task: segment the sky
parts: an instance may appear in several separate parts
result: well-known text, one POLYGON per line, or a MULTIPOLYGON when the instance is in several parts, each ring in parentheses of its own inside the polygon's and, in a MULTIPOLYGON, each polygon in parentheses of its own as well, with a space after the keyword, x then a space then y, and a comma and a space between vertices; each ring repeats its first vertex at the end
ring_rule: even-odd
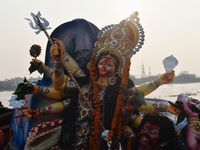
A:
POLYGON ((31 18, 30 13, 32 12, 36 14, 39 10, 43 17, 47 19, 50 23, 51 30, 46 30, 50 35, 55 28, 64 23, 77 18, 83 18, 93 23, 100 29, 111 24, 117 24, 122 20, 130 16, 133 12, 138 11, 141 25, 143 26, 145 33, 145 41, 143 46, 137 54, 132 56, 131 63, 130 74, 140 78, 142 70, 142 63, 146 75, 157 75, 165 72, 162 62, 164 58, 172 55, 178 59, 179 63, 174 69, 177 76, 183 71, 200 76, 200 8, 200 0, 98 0, 100 1, 94 0, 46 0, 0 0, 2 5, 0 5, 0 53, 1 53, 0 57, 0 81, 17 77, 24 77, 28 78, 42 76, 37 72, 35 72, 30 75, 28 69, 30 65, 31 57, 29 54, 30 47, 34 44, 39 44, 42 48, 41 55, 37 58, 44 62, 47 39, 44 33, 36 35, 33 29, 32 30, 24 18, 31 18))

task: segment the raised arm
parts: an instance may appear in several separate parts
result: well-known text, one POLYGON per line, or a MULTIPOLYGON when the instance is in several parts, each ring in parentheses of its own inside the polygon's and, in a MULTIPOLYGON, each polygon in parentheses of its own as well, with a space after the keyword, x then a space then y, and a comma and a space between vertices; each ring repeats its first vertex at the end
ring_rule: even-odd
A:
POLYGON ((50 53, 51 53, 51 57, 55 60, 54 63, 54 71, 52 75, 52 79, 54 87, 56 90, 63 91, 67 86, 69 79, 69 77, 64 74, 63 67, 64 67, 68 70, 70 74, 76 77, 81 77, 85 76, 85 75, 76 62, 70 55, 66 52, 65 47, 63 42, 59 40, 54 38, 55 42, 55 44, 51 46, 50 53))
POLYGON ((164 84, 168 84, 172 82, 174 78, 174 70, 170 70, 172 71, 164 73, 163 74, 159 76, 159 78, 153 81, 144 83, 144 84, 137 86, 136 88, 144 94, 144 96, 145 96, 151 93, 155 90, 161 85, 164 84))

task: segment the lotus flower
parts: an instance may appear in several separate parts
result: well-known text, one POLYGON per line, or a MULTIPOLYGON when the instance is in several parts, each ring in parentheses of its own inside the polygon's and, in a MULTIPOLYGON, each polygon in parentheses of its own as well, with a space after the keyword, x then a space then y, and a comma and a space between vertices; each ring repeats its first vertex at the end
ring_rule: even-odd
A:
POLYGON ((164 69, 165 67, 166 72, 168 72, 176 67, 178 63, 178 60, 172 55, 167 57, 163 60, 164 69))

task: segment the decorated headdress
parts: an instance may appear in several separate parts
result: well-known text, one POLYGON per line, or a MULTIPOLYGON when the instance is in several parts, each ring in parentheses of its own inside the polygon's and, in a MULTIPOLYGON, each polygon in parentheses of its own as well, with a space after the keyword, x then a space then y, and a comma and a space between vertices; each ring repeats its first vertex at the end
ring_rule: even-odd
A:
POLYGON ((131 57, 139 51, 143 44, 144 40, 144 32, 142 27, 139 22, 138 14, 139 13, 135 12, 132 14, 126 19, 122 21, 119 24, 115 25, 111 25, 107 26, 100 31, 97 37, 97 40, 95 44, 95 48, 93 49, 93 53, 95 56, 95 63, 97 63, 97 60, 101 53, 106 52, 112 53, 113 54, 117 56, 119 60, 118 74, 120 77, 123 73, 123 69, 125 62, 126 59, 131 57))
POLYGON ((92 125, 90 130, 94 130, 94 135, 91 135, 90 140, 90 144, 92 147, 92 149, 97 149, 99 143, 94 141, 100 141, 99 137, 100 131, 99 125, 103 125, 99 121, 101 116, 100 111, 100 106, 99 91, 97 83, 96 66, 99 60, 103 57, 114 57, 115 55, 118 61, 113 62, 118 65, 118 70, 116 70, 118 74, 121 78, 120 85, 120 90, 117 97, 116 104, 111 125, 111 129, 108 131, 108 135, 107 140, 111 142, 113 137, 115 133, 119 137, 121 136, 122 122, 122 115, 120 115, 122 106, 124 105, 122 101, 125 96, 125 94, 128 90, 129 71, 130 67, 130 59, 134 53, 135 55, 142 46, 144 41, 144 33, 143 29, 139 23, 138 13, 136 12, 129 17, 118 24, 114 25, 107 26, 100 31, 97 37, 97 41, 95 42, 95 46, 93 50, 93 54, 90 60, 90 75, 93 86, 94 95, 93 96, 93 100, 95 101, 95 105, 94 109, 92 113, 94 117, 92 125))

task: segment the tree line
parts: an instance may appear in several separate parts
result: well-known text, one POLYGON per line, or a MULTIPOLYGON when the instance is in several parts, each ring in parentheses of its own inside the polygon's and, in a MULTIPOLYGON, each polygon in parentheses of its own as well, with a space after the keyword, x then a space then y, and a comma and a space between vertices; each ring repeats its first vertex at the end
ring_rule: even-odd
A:
MULTIPOLYGON (((0 81, 0 91, 14 91, 17 87, 18 84, 23 82, 24 78, 18 77, 14 77, 16 78, 7 79, 3 81, 0 81)), ((30 77, 32 78, 26 79, 30 82, 32 82, 36 81, 41 80, 41 77, 34 78, 30 77)))
MULTIPOLYGON (((14 91, 17 87, 18 84, 23 82, 24 78, 18 77, 14 77, 16 78, 9 79, 3 80, 5 81, 0 81, 0 91, 14 91)), ((200 78, 193 74, 181 74, 177 76, 175 76, 173 83, 193 83, 200 82, 200 78)), ((154 76, 150 76, 143 78, 135 78, 135 76, 131 75, 130 76, 130 80, 131 78, 134 82, 136 86, 137 85, 154 80, 157 78, 158 78, 159 75, 154 76)), ((37 81, 43 79, 40 77, 34 78, 30 77, 32 78, 26 79, 30 82, 32 82, 37 81)))

